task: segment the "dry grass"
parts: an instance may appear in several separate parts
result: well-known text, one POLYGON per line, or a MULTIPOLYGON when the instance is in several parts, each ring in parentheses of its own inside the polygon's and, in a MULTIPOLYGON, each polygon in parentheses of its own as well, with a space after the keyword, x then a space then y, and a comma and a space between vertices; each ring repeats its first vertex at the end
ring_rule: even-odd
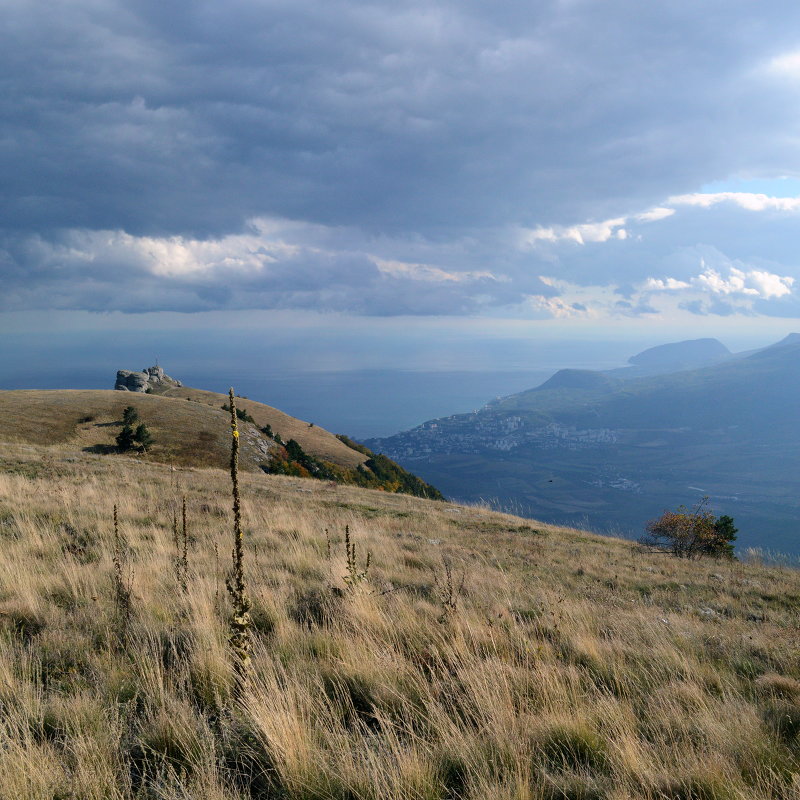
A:
MULTIPOLYGON (((366 456, 346 446, 333 435, 323 428, 291 416, 271 406, 241 397, 236 397, 236 404, 239 409, 246 411, 253 417, 258 427, 271 426, 274 432, 279 433, 284 442, 294 438, 305 451, 319 458, 345 467, 354 468, 366 460, 366 456)), ((218 409, 227 400, 227 396, 204 390, 183 387, 167 389, 162 396, 180 399, 189 398, 193 401, 218 409)))
POLYGON ((229 704, 233 675, 227 644, 229 610, 224 586, 231 542, 229 480, 223 470, 180 469, 125 458, 101 459, 70 448, 7 445, 0 478, 0 798, 238 800, 247 798, 417 800, 631 799, 732 800, 800 798, 800 658, 798 644, 800 577, 794 570, 736 563, 692 562, 643 553, 629 543, 546 526, 487 511, 298 479, 242 474, 242 511, 255 643, 250 680, 239 707, 229 704), (132 614, 124 642, 115 629, 112 508, 116 502, 132 577, 132 614), (185 493, 190 533, 188 594, 175 580, 172 518, 185 493), (372 552, 368 578, 348 587, 344 534, 347 524, 360 556, 372 552), (465 582, 454 610, 443 614, 444 561, 452 565, 452 582, 465 582))
MULTIPOLYGON (((154 445, 148 450, 147 459, 175 465, 224 468, 229 458, 229 441, 226 412, 221 407, 229 399, 224 395, 184 387, 170 390, 161 396, 108 390, 0 391, 0 440, 39 444, 65 443, 99 453, 112 454, 115 450, 115 438, 121 428, 122 410, 129 405, 134 406, 154 437, 154 445)), ((242 433, 241 468, 254 471, 266 458, 262 449, 272 444, 257 428, 268 425, 286 441, 293 438, 309 453, 332 463, 351 468, 363 462, 366 457, 343 444, 328 431, 294 418, 268 406, 253 401, 237 399, 237 403, 251 414, 257 425, 241 423, 242 433)))

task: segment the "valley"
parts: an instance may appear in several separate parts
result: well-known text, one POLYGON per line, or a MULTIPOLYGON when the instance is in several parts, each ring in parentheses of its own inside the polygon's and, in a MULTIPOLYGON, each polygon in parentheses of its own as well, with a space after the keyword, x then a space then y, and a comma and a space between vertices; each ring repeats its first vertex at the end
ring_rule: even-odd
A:
POLYGON ((388 438, 368 440, 369 447, 382 451, 438 485, 447 496, 470 501, 483 500, 502 508, 559 524, 577 525, 637 538, 646 523, 667 508, 693 504, 708 495, 714 508, 741 521, 740 548, 755 547, 796 555, 800 553, 796 524, 800 509, 796 477, 800 472, 800 344, 791 336, 784 342, 755 353, 724 357, 718 363, 690 370, 621 378, 619 369, 606 373, 564 369, 537 388, 494 401, 476 412, 440 418, 388 438))

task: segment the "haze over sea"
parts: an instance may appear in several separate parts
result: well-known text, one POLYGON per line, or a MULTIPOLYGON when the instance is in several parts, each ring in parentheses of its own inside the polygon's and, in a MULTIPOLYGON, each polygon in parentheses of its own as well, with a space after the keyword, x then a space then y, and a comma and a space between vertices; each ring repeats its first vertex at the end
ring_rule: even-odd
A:
MULTIPOLYGON (((440 342, 432 330, 419 325, 420 337, 388 333, 364 339, 359 332, 349 329, 321 337, 303 330, 287 333, 278 327, 263 330, 225 329, 200 333, 196 329, 88 330, 53 333, 46 331, 4 335, 0 361, 0 389, 112 388, 116 369, 141 369, 158 361, 167 372, 187 385, 224 393, 231 384, 237 392, 339 433, 362 439, 389 435, 437 417, 474 410, 497 397, 535 387, 561 368, 609 369, 626 365, 628 358, 644 348, 670 340, 667 332, 610 339, 596 338, 481 339, 467 335, 440 342)), ((744 338, 731 333, 720 337, 733 351, 764 345, 779 338, 774 332, 744 338)), ((673 341, 681 333, 670 331, 673 341)))

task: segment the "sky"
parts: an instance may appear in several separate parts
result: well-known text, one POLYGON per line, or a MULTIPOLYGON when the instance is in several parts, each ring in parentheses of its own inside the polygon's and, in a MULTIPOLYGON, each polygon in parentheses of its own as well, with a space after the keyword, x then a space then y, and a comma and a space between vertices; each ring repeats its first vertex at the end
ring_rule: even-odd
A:
POLYGON ((369 2, 353 0, 202 0, 166 3, 149 0, 5 0, 0 46, 0 333, 15 357, 45 370, 102 340, 125 339, 125 358, 140 354, 130 343, 141 333, 141 357, 146 363, 175 336, 205 352, 219 339, 273 352, 285 346, 297 366, 326 370, 399 366, 434 369, 533 369, 523 354, 548 342, 630 342, 629 353, 668 340, 716 335, 732 348, 764 344, 800 327, 800 5, 794 2, 593 0, 369 2))

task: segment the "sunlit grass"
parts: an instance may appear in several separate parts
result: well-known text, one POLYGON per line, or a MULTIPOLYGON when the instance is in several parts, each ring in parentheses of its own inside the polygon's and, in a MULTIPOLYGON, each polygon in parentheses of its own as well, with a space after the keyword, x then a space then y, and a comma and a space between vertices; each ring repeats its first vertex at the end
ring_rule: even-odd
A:
POLYGON ((225 588, 231 548, 230 477, 222 470, 182 470, 129 460, 92 457, 69 449, 7 445, 0 488, 0 797, 129 799, 362 798, 408 800, 570 798, 710 800, 798 797, 800 743, 800 576, 791 569, 733 562, 688 561, 644 553, 628 542, 569 531, 486 511, 298 479, 243 473, 239 477, 253 644, 249 678, 239 703, 232 703, 235 675, 228 639, 231 610, 225 588), (115 580, 114 504, 131 577, 128 634, 120 639, 115 580), (186 593, 174 576, 173 513, 184 495, 192 540, 186 593), (352 584, 345 537, 348 528, 361 571, 370 552, 366 577, 352 584))

